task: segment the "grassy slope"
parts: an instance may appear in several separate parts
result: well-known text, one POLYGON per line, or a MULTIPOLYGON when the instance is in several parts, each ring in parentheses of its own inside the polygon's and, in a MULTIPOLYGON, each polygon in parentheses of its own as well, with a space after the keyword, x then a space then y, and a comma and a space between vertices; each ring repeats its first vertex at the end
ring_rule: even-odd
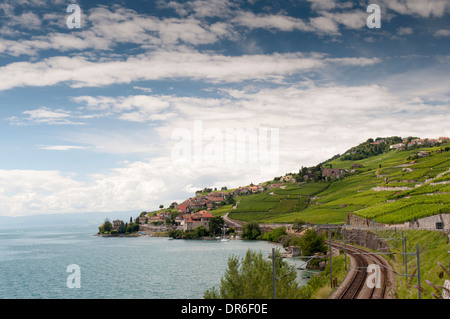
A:
MULTIPOLYGON (((450 278, 437 263, 440 262, 448 271, 449 267, 449 241, 445 233, 433 231, 419 230, 402 231, 407 240, 407 253, 415 253, 417 245, 419 245, 420 253, 421 285, 425 290, 422 294, 422 299, 430 299, 434 297, 430 294, 435 290, 426 282, 427 280, 435 285, 443 285, 445 280, 450 278)), ((417 284, 417 279, 412 277, 396 276, 397 282, 397 287, 396 291, 398 299, 418 299, 418 290, 413 286, 417 284)), ((397 235, 398 239, 397 246, 395 250, 395 242, 392 240, 389 242, 391 246, 391 252, 396 253, 395 258, 390 258, 389 261, 394 270, 399 274, 405 274, 405 268, 403 265, 403 257, 397 253, 401 253, 401 234, 398 230, 397 235)), ((408 274, 412 274, 417 269, 417 258, 414 256, 408 256, 408 274)), ((387 238, 394 238, 394 231, 386 231, 378 235, 387 238)))
MULTIPOLYGON (((439 154, 435 151, 440 147, 431 147, 407 151, 393 151, 356 161, 343 161, 336 159, 330 162, 333 168, 350 169, 354 163, 362 164, 362 168, 358 168, 354 174, 330 183, 322 182, 287 184, 285 189, 276 188, 260 194, 238 197, 239 204, 236 210, 231 210, 230 217, 246 221, 273 222, 292 222, 296 219, 301 219, 314 223, 326 223, 343 224, 349 212, 384 223, 400 223, 444 212, 450 212, 450 184, 428 185, 417 186, 424 183, 429 178, 434 178, 450 169, 450 151, 439 154), (409 156, 416 154, 420 150, 430 151, 432 155, 426 158, 417 159, 415 164, 404 167, 398 166, 410 163, 409 156), (375 191, 371 189, 378 186, 385 187, 408 187, 412 189, 401 191, 397 189, 381 191, 375 191), (413 171, 402 171, 406 168, 413 171)), ((448 181, 450 172, 435 181, 448 181)))

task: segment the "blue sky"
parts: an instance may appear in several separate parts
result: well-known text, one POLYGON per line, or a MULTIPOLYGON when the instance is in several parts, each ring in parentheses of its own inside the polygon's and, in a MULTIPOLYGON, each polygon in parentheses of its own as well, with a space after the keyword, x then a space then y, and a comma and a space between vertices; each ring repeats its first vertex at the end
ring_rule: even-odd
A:
POLYGON ((443 0, 401 0, 345 1, 330 0, 264 1, 199 0, 185 1, 120 1, 4 0, 0 5, 0 201, 0 216, 26 216, 35 214, 148 210, 193 196, 195 190, 206 187, 235 187, 264 181, 321 162, 369 138, 395 135, 429 137, 449 136, 450 38, 450 2, 443 0), (71 2, 81 7, 81 28, 68 29, 66 9, 71 2), (368 4, 378 4, 381 10, 381 28, 368 28, 368 4), (246 152, 242 162, 230 147, 241 136, 255 137, 240 145, 246 152), (253 159, 250 154, 253 145, 268 148, 265 156, 260 148, 253 159), (232 137, 225 133, 242 129, 232 137))

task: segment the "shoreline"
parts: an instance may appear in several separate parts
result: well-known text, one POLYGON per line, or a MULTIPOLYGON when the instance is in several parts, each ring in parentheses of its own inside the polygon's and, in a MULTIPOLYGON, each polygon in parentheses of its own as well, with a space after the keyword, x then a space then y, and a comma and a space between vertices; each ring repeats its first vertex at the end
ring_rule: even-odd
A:
MULTIPOLYGON (((196 238, 174 238, 169 236, 167 232, 159 232, 155 233, 144 233, 122 234, 103 234, 97 233, 93 235, 97 237, 114 238, 127 238, 148 237, 157 237, 175 239, 173 240, 178 239, 183 240, 181 239, 190 240, 212 240, 210 241, 217 240, 221 240, 220 236, 216 237, 208 236, 196 238)), ((231 236, 226 238, 226 239, 231 240, 243 240, 238 236, 231 236)))

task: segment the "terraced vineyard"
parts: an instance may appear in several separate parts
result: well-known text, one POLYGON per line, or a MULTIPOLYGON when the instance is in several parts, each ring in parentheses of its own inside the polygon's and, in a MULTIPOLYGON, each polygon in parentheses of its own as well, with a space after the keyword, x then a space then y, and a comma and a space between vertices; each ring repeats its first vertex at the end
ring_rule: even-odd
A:
POLYGON ((450 151, 440 151, 449 144, 438 147, 433 147, 404 151, 392 151, 357 161, 344 161, 338 158, 326 163, 334 168, 350 170, 355 167, 354 171, 346 176, 336 180, 305 183, 285 183, 283 187, 273 188, 255 195, 239 196, 237 208, 230 210, 230 218, 246 221, 271 222, 292 222, 298 219, 315 223, 329 223, 340 224, 344 223, 348 213, 352 212, 358 216, 389 224, 401 223, 437 214, 450 212, 450 151), (427 151, 430 155, 426 157, 412 159, 419 151, 427 151))

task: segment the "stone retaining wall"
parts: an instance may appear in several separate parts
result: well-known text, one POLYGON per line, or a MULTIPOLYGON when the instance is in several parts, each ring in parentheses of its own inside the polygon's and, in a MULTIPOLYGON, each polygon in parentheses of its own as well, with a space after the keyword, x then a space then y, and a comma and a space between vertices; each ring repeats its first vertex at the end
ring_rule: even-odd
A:
POLYGON ((346 220, 346 224, 355 227, 385 227, 403 229, 419 229, 436 230, 436 223, 441 222, 444 226, 444 230, 450 230, 450 213, 445 214, 441 214, 419 219, 413 222, 408 222, 401 224, 397 224, 389 225, 378 223, 374 223, 367 219, 357 216, 350 212, 346 220))

